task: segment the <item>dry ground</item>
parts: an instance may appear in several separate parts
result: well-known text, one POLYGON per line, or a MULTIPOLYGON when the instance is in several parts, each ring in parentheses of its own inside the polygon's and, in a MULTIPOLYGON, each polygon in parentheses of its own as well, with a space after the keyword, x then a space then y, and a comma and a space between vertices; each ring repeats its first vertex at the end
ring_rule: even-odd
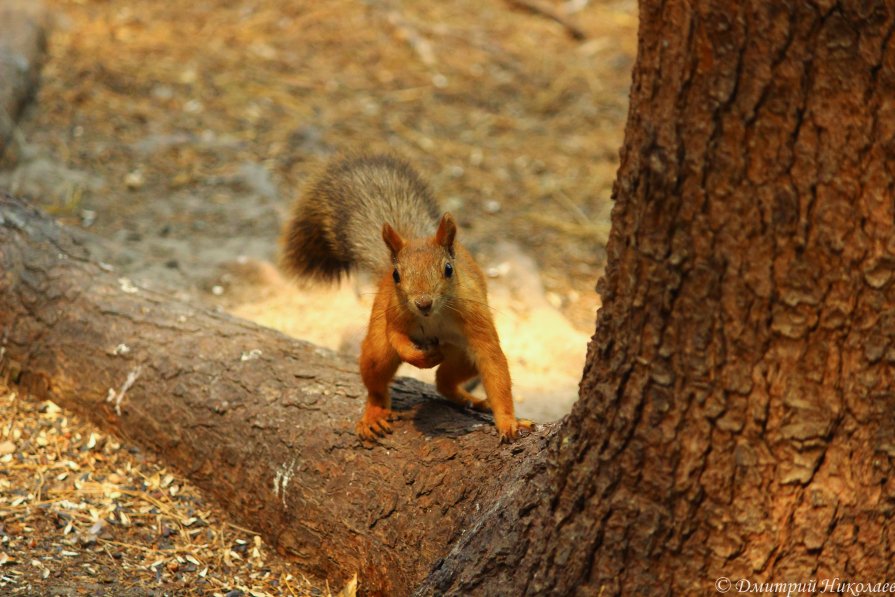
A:
MULTIPOLYGON (((561 25, 498 0, 435 2, 366 1, 286 2, 271 0, 137 3, 119 0, 49 0, 57 18, 37 100, 21 124, 17 147, 3 160, 0 185, 28 195, 64 221, 95 233, 94 253, 126 275, 244 313, 281 292, 279 283, 264 279, 265 263, 275 261, 277 235, 290 201, 312 169, 333 152, 347 150, 389 151, 411 160, 431 182, 443 205, 459 216, 463 237, 501 285, 501 241, 510 243, 534 261, 546 298, 580 334, 592 333, 598 299, 593 288, 603 266, 611 192, 627 107, 627 92, 636 45, 636 7, 633 0, 548 2, 584 31, 588 39, 575 41, 561 25), (249 271, 233 269, 239 255, 260 266, 249 271)), ((84 594, 225 593, 250 588, 275 594, 302 590, 301 574, 260 545, 248 531, 235 528, 173 471, 166 471, 124 440, 115 440, 50 407, 7 396, 0 407, 3 441, 14 442, 0 473, 0 570, 5 592, 84 594)))
POLYGON ((60 410, 55 404, 24 399, 0 387, 0 595, 110 595, 123 596, 189 594, 206 595, 324 595, 329 591, 316 589, 295 569, 264 547, 259 536, 228 521, 215 505, 207 503, 195 488, 136 447, 104 434, 85 422, 60 410))

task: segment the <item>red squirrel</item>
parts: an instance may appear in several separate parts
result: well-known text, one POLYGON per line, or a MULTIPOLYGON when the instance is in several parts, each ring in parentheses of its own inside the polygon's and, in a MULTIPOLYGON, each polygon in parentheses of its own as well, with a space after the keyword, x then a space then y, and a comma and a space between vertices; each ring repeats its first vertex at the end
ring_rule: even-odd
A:
POLYGON ((392 157, 376 155, 338 159, 330 163, 297 200, 283 237, 283 267, 297 277, 335 281, 357 267, 378 275, 378 288, 359 360, 361 376, 368 392, 365 412, 356 425, 358 436, 367 439, 393 432, 389 385, 402 361, 423 369, 436 367, 437 390, 451 402, 492 413, 501 441, 517 438, 521 429, 531 430, 533 423, 515 418, 509 370, 488 305, 485 277, 469 252, 457 240, 457 225, 449 212, 441 215, 429 187, 407 163, 392 157), (463 383, 476 376, 480 375, 488 399, 477 399, 463 388, 463 383))

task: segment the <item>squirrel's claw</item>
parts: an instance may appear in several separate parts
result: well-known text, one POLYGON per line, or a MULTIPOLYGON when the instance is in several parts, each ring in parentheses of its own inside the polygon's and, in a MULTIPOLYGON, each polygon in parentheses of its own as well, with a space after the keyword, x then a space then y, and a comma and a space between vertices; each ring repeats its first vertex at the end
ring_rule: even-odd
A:
POLYGON ((518 438, 523 430, 527 433, 532 432, 536 426, 532 421, 525 419, 516 419, 511 417, 509 420, 496 421, 496 425, 501 443, 508 443, 518 438))
POLYGON ((392 426, 387 419, 377 420, 373 427, 377 433, 377 434, 381 435, 389 434, 393 432, 392 426))
POLYGON ((368 407, 360 421, 358 421, 355 428, 356 432, 362 439, 373 440, 378 437, 382 437, 393 432, 392 426, 389 422, 397 418, 394 412, 388 409, 376 408, 370 408, 368 407))

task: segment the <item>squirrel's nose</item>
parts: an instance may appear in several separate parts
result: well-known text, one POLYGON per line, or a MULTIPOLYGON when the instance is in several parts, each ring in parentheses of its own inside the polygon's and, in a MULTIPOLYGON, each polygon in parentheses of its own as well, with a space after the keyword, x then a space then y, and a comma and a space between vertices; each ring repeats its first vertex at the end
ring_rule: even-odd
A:
POLYGON ((431 310, 433 302, 431 298, 425 297, 427 298, 416 298, 414 301, 415 305, 422 314, 427 315, 431 310))

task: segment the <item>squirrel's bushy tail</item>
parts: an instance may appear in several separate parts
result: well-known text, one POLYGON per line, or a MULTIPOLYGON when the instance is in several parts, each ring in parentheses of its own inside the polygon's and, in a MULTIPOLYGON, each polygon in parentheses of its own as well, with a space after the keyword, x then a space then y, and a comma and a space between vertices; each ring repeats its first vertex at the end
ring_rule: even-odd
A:
POLYGON ((387 222, 406 239, 433 235, 440 213, 429 187, 407 163, 393 157, 376 155, 344 158, 333 161, 304 190, 295 205, 283 236, 282 265, 286 271, 298 277, 334 281, 355 268, 378 272, 390 267, 390 256, 382 237, 382 225, 387 222))

